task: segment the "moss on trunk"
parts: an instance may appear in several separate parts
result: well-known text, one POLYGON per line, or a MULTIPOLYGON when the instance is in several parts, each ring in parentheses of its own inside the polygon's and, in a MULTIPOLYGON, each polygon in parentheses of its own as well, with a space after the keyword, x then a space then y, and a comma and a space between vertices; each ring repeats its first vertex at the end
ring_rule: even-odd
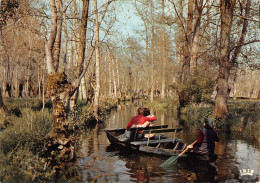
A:
POLYGON ((72 85, 68 82, 66 74, 63 72, 61 73, 56 73, 48 75, 47 86, 47 96, 50 97, 53 104, 53 128, 51 132, 47 135, 48 146, 47 150, 50 154, 49 155, 51 158, 50 162, 53 164, 58 164, 62 168, 62 162, 70 162, 75 160, 75 137, 73 136, 74 132, 73 130, 69 129, 69 123, 68 119, 69 105, 70 93, 72 89, 72 85))

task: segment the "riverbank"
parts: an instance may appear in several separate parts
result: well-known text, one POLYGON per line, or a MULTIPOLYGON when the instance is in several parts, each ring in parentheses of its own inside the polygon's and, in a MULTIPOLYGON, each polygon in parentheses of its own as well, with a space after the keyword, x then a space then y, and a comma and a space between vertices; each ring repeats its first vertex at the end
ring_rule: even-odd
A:
MULTIPOLYGON (((216 126, 218 130, 223 130, 227 133, 233 133, 241 136, 246 139, 257 140, 260 144, 260 100, 228 100, 228 107, 229 111, 226 118, 221 121, 216 121, 216 126)), ((190 129, 196 130, 201 128, 202 123, 201 121, 206 117, 210 117, 208 118, 214 119, 214 104, 190 104, 180 110, 180 121, 185 122, 190 129)), ((177 106, 171 100, 167 99, 162 101, 158 99, 152 103, 148 100, 143 100, 144 105, 155 110, 171 110, 175 112, 177 117, 177 106)))
MULTIPOLYGON (((17 99, 7 98, 4 102, 11 114, 6 116, 0 115, 0 122, 0 182, 40 182, 58 180, 60 181, 70 179, 74 176, 77 180, 77 166, 68 168, 61 177, 57 177, 57 173, 55 169, 47 164, 49 157, 46 157, 46 146, 47 146, 45 138, 52 129, 52 123, 53 119, 51 103, 46 103, 43 111, 42 108, 42 104, 41 100, 32 98, 26 99, 17 99)), ((93 120, 91 111, 93 111, 91 105, 86 105, 86 101, 78 101, 78 108, 73 112, 69 114, 70 127, 76 134, 81 134, 84 129, 94 123, 93 120)), ((115 108, 117 104, 113 99, 101 101, 99 112, 101 119, 108 114, 111 109, 115 108)))

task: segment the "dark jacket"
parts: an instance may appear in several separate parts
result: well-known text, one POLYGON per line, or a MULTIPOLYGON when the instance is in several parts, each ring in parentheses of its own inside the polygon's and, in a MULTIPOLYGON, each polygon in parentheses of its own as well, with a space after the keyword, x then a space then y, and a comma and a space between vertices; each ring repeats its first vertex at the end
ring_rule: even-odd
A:
POLYGON ((202 154, 214 154, 215 148, 215 142, 218 142, 219 140, 219 139, 216 132, 209 126, 207 126, 200 130, 197 140, 197 144, 196 142, 195 147, 198 147, 195 150, 195 152, 202 154))

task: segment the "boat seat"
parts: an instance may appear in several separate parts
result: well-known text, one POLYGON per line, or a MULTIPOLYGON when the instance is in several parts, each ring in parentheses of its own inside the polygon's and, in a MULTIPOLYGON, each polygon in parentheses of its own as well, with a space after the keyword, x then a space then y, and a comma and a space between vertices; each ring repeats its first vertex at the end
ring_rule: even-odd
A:
POLYGON ((148 143, 151 144, 165 143, 170 142, 177 141, 181 141, 181 139, 177 139, 171 138, 169 139, 165 139, 151 140, 149 142, 147 141, 139 141, 129 142, 133 145, 147 145, 148 143))

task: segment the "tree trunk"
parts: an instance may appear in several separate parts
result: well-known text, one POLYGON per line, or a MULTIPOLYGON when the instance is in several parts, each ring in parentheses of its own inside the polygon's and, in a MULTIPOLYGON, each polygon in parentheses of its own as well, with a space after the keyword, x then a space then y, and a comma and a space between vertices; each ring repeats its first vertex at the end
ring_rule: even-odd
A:
POLYGON ((18 74, 18 67, 20 67, 20 65, 16 65, 15 68, 15 97, 18 98, 19 90, 18 74))
POLYGON ((108 95, 110 98, 112 95, 112 81, 111 66, 111 58, 109 54, 106 58, 107 61, 108 59, 107 63, 108 61, 108 85, 109 83, 108 92, 109 90, 108 95))
POLYGON ((115 63, 113 56, 111 62, 112 60, 112 70, 113 78, 114 92, 114 97, 118 96, 117 95, 117 89, 116 80, 115 69, 115 65, 114 61, 115 63))
POLYGON ((62 27, 62 17, 63 19, 62 10, 62 0, 56 0, 56 7, 57 25, 57 29, 55 41, 54 43, 52 53, 53 51, 53 63, 55 71, 58 71, 60 57, 61 43, 62 27))
POLYGON ((40 68, 39 64, 37 68, 37 72, 38 86, 38 97, 40 100, 41 96, 41 83, 40 72, 40 68))
POLYGON ((49 141, 48 146, 48 152, 56 151, 57 156, 53 157, 58 164, 65 162, 75 161, 74 140, 72 131, 69 127, 68 115, 69 109, 69 100, 72 94, 74 89, 72 85, 67 81, 67 77, 65 73, 56 73, 48 75, 47 86, 47 94, 51 99, 53 106, 53 127, 52 131, 48 134, 47 139, 49 141))
POLYGON ((41 75, 42 79, 41 78, 42 82, 42 102, 43 106, 42 107, 42 111, 44 111, 45 105, 45 81, 44 76, 45 70, 45 66, 42 67, 44 67, 41 75))
POLYGON ((186 23, 186 28, 184 31, 185 37, 184 46, 184 50, 183 55, 184 53, 184 60, 182 60, 182 72, 181 70, 182 76, 181 81, 185 81, 190 74, 190 66, 191 52, 192 36, 192 26, 194 10, 194 0, 189 0, 188 3, 188 15, 186 23))
MULTIPOLYGON (((120 82, 119 71, 118 60, 118 56, 116 55, 115 63, 116 61, 115 65, 116 63, 116 68, 117 82, 117 89, 120 90, 120 82)), ((119 92, 120 92, 120 91, 119 90, 119 92)))
MULTIPOLYGON (((6 68, 7 67, 3 66, 4 67, 3 71, 4 69, 3 74, 3 82, 2 80, 3 84, 2 86, 3 90, 2 96, 7 96, 6 91, 6 83, 7 85, 6 79, 7 81, 6 72, 6 68)), ((1 86, 0 85, 0 87, 1 87, 1 86)))
POLYGON ((197 0, 196 3, 195 9, 196 11, 195 17, 196 17, 194 20, 193 37, 191 44, 191 57, 190 66, 191 74, 195 74, 194 73, 197 69, 197 61, 199 46, 199 35, 200 29, 201 19, 203 8, 203 0, 200 0, 198 4, 197 5, 197 0))
POLYGON ((51 74, 55 72, 53 61, 53 49, 57 32, 57 13, 55 0, 50 0, 51 12, 51 31, 49 35, 49 38, 45 46, 46 52, 46 60, 47 70, 48 74, 51 74))
MULTIPOLYGON (((57 44, 55 42, 57 36, 61 35, 61 29, 57 29, 57 17, 56 0, 50 0, 51 10, 51 30, 48 41, 46 45, 46 62, 48 75, 47 84, 47 96, 51 99, 53 106, 53 126, 52 131, 48 134, 47 138, 48 144, 47 150, 48 153, 55 152, 56 156, 49 154, 50 158, 50 161, 55 161, 59 165, 63 162, 71 161, 75 161, 74 141, 72 137, 72 134, 68 128, 69 127, 69 123, 67 119, 67 115, 69 111, 69 100, 72 95, 75 91, 75 87, 70 84, 67 80, 67 77, 65 73, 57 73, 58 67, 57 59, 60 55, 59 39, 57 44)), ((61 10, 61 1, 57 1, 58 6, 61 10)))
MULTIPOLYGON (((83 3, 82 12, 79 29, 79 39, 78 48, 77 58, 76 63, 77 61, 77 78, 82 74, 84 61, 85 59, 86 41, 87 26, 88 16, 89 4, 89 0, 84 0, 83 3)), ((77 99, 79 95, 78 90, 77 90, 70 100, 70 108, 72 111, 76 107, 77 99)))
POLYGON ((87 98, 87 94, 86 81, 85 77, 84 76, 81 80, 82 94, 82 99, 86 99, 87 98))
POLYGON ((162 47, 163 57, 162 62, 163 60, 162 67, 162 85, 161 98, 164 99, 165 97, 165 85, 166 69, 167 56, 166 49, 166 44, 165 27, 165 13, 164 15, 165 4, 164 0, 162 0, 162 21, 163 25, 162 36, 162 47))
POLYGON ((100 22, 98 18, 98 13, 97 0, 94 0, 93 4, 94 4, 95 23, 95 42, 96 60, 95 69, 96 81, 96 85, 94 93, 94 115, 97 120, 98 120, 99 99, 100 95, 100 58, 100 50, 99 35, 99 31, 100 25, 104 17, 107 10, 108 6, 109 5, 111 1, 109 0, 107 0, 106 6, 103 14, 100 20, 100 22))
MULTIPOLYGON (((29 42, 29 47, 28 64, 27 71, 26 75, 27 73, 25 88, 26 97, 29 97, 30 95, 29 88, 30 88, 29 84, 30 86, 29 80, 30 82, 30 71, 31 67, 30 69, 31 65, 31 50, 32 44, 30 39, 29 42)), ((29 34, 31 38, 31 31, 29 34)))
POLYGON ((4 115, 8 114, 8 110, 4 104, 2 96, 2 90, 0 85, 0 113, 4 114, 4 115))
POLYGON ((95 23, 95 37, 96 55, 95 73, 96 77, 96 84, 94 96, 94 115, 98 121, 98 112, 99 104, 100 86, 100 61, 99 38, 99 24, 98 15, 97 0, 94 0, 94 5, 95 23))
POLYGON ((153 12, 154 14, 153 9, 153 0, 151 0, 150 5, 150 10, 152 19, 151 22, 152 20, 151 34, 152 38, 151 36, 151 94, 150 99, 152 103, 154 99, 154 60, 155 56, 154 53, 155 55, 154 50, 154 39, 155 35, 153 34, 155 34, 154 29, 154 17, 153 12))
POLYGON ((225 115, 228 111, 227 105, 227 101, 229 94, 229 89, 228 80, 230 72, 229 52, 230 44, 230 35, 232 24, 233 16, 233 12, 236 0, 231 0, 229 1, 225 0, 221 0, 220 5, 221 17, 221 21, 220 42, 220 54, 219 67, 219 71, 217 81, 216 92, 217 90, 215 105, 215 116, 218 118, 224 118, 225 115))

